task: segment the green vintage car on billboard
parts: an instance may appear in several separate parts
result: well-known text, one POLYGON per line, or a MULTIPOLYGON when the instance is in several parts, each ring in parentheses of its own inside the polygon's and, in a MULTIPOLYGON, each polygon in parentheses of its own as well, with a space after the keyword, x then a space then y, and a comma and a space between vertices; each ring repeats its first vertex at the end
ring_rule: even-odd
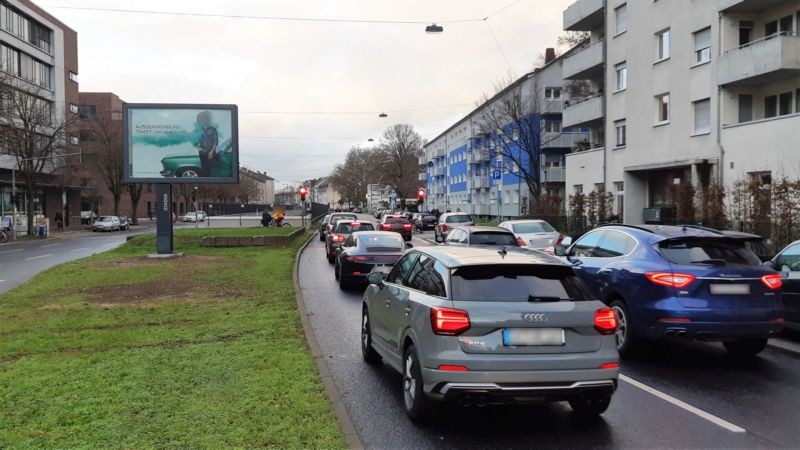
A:
MULTIPOLYGON (((160 173, 163 177, 185 177, 194 178, 199 177, 201 170, 201 164, 199 154, 192 154, 190 155, 176 155, 164 157, 161 161, 163 169, 160 173)), ((232 147, 231 140, 229 139, 222 143, 217 149, 217 165, 211 174, 211 177, 232 177, 232 147)))

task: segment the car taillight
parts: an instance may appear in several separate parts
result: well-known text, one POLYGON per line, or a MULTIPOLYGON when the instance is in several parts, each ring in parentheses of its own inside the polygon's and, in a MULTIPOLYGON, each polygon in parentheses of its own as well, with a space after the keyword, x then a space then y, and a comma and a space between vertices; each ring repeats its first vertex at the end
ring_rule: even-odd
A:
POLYGON ((381 230, 391 230, 391 225, 387 224, 381 224, 381 230))
POLYGON ((352 256, 348 255, 346 258, 347 261, 353 261, 362 262, 367 260, 368 259, 364 256, 352 256))
POLYGON ((448 231, 452 228, 444 223, 441 227, 441 231, 443 232, 448 231))
POLYGON ((403 228, 407 230, 411 229, 412 228, 412 224, 403 224, 403 228))
POLYGON ((449 371, 454 371, 465 372, 470 370, 467 367, 463 366, 451 365, 439 365, 436 370, 449 371))
POLYGON ((613 334, 617 329, 618 324, 615 312, 610 308, 602 308, 594 312, 594 328, 601 334, 606 335, 613 334))
POLYGON ((600 369, 612 369, 619 368, 619 363, 615 362, 606 362, 608 363, 604 363, 599 366, 600 369))
POLYGON ((331 238, 332 242, 337 242, 342 241, 344 240, 344 236, 340 235, 332 235, 331 238))
POLYGON ((668 272, 647 272, 645 275, 648 280, 655 284, 669 287, 682 288, 691 284, 696 278, 694 275, 668 272))
POLYGON ((434 333, 442 335, 457 335, 466 331, 470 328, 470 322, 468 313, 466 311, 448 308, 432 307, 430 312, 432 329, 434 333))
POLYGON ((517 242, 520 247, 525 247, 526 245, 526 244, 523 238, 519 236, 516 237, 517 242))
POLYGON ((782 279, 780 274, 770 274, 761 277, 761 281, 770 289, 776 290, 781 288, 782 284, 782 279))
POLYGON ((555 244, 556 245, 560 245, 562 242, 564 238, 564 236, 563 234, 559 234, 559 236, 555 244))

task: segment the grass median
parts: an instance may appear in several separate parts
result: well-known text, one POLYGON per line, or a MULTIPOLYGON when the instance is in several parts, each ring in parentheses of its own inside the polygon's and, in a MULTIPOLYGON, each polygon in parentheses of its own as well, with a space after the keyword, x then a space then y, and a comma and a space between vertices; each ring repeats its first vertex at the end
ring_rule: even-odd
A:
MULTIPOLYGON (((52 268, 0 298, 0 448, 71 448, 80 447, 149 448, 159 447, 220 448, 226 447, 341 448, 345 445, 305 341, 296 308, 292 277, 294 257, 306 234, 285 247, 199 248, 203 235, 231 236, 232 230, 175 230, 175 250, 187 253, 182 259, 154 260, 144 258, 155 246, 154 235, 138 236, 116 250, 52 268)), ((294 229, 237 230, 240 235, 287 234, 294 229)))

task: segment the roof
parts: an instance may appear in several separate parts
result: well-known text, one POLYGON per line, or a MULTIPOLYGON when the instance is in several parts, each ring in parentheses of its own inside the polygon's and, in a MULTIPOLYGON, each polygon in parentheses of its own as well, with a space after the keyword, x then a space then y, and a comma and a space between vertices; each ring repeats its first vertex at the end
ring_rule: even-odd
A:
POLYGON ((467 230, 469 233, 484 232, 500 232, 506 234, 513 234, 508 230, 504 228, 499 227, 487 226, 457 226, 453 228, 459 228, 467 230))
POLYGON ((633 230, 637 230, 653 234, 661 237, 667 239, 685 237, 713 237, 720 238, 721 234, 719 231, 700 227, 686 226, 652 225, 640 225, 614 224, 600 227, 596 229, 623 229, 627 231, 633 230))
POLYGON ((496 246, 431 246, 429 247, 418 247, 413 250, 431 256, 449 268, 453 268, 470 265, 517 264, 531 264, 568 266, 556 257, 534 250, 511 247, 500 249, 496 246), (505 250, 505 256, 500 254, 505 250))

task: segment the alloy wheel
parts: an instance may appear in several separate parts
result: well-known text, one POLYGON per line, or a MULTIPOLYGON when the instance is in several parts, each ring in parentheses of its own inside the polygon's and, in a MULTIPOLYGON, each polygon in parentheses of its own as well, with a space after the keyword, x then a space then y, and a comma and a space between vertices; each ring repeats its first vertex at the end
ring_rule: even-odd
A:
POLYGON ((612 307, 617 317, 618 326, 615 335, 617 348, 622 347, 625 343, 627 335, 627 318, 624 311, 622 307, 616 305, 612 307))
POLYGON ((413 355, 409 353, 406 358, 405 368, 403 378, 404 401, 407 409, 412 409, 414 406, 416 390, 416 380, 415 380, 412 372, 413 364, 415 363, 413 355))

